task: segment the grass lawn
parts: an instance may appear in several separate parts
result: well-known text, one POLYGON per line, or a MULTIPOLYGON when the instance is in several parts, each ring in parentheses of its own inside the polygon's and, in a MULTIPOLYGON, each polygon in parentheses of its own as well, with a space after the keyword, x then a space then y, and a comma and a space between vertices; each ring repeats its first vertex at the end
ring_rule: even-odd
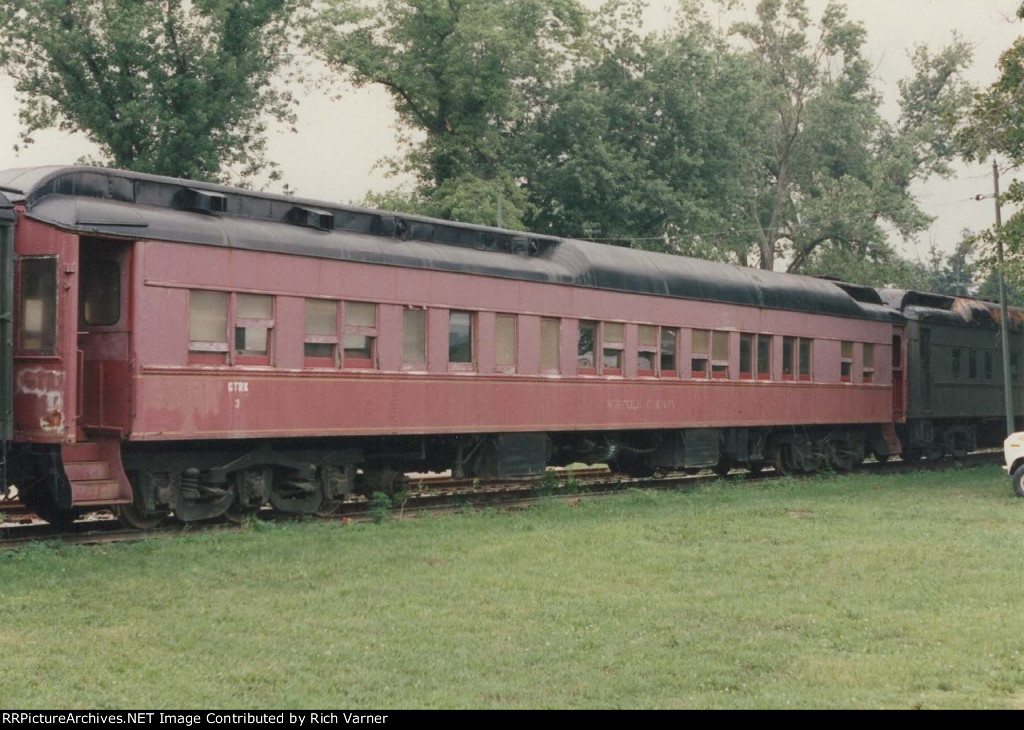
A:
POLYGON ((1016 499, 998 466, 944 472, 760 482, 731 481, 689 492, 631 494, 570 504, 552 500, 522 514, 475 513, 372 524, 256 524, 247 529, 100 547, 36 546, 0 554, 0 705, 4 708, 473 708, 1024 707, 1024 500, 1016 499))

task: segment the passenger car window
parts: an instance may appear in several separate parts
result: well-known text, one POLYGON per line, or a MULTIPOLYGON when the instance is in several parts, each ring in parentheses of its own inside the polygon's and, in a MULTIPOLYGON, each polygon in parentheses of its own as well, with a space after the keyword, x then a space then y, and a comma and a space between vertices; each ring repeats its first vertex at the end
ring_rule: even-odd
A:
POLYGON ((602 355, 602 372, 611 375, 618 375, 622 374, 624 343, 624 325, 620 323, 604 323, 603 328, 602 355))
POLYGON ((456 364, 468 364, 473 362, 473 322, 472 313, 463 311, 451 311, 449 317, 449 363, 456 364))
POLYGON ((305 325, 304 354, 306 358, 323 361, 310 365, 331 366, 337 366, 338 324, 338 302, 330 300, 306 299, 305 304, 305 325))
POLYGON ((189 324, 190 352, 228 352, 228 308, 229 294, 225 292, 198 290, 190 290, 189 324))
POLYGON ((42 354, 54 354, 56 350, 56 331, 57 327, 56 314, 57 304, 56 257, 45 258, 25 258, 21 260, 20 302, 20 322, 19 345, 21 351, 42 354))
POLYGON ((637 367, 639 375, 654 375, 658 351, 658 328, 650 325, 639 325, 638 330, 637 367))
POLYGON ((541 319, 541 370, 547 372, 558 371, 560 367, 560 321, 556 319, 541 319))
POLYGON ((117 324, 120 318, 121 289, 120 284, 120 267, 117 261, 106 259, 83 260, 80 287, 81 316, 85 324, 92 326, 111 326, 117 324))
POLYGON ((597 328, 597 323, 593 322, 581 321, 579 324, 578 357, 577 363, 578 371, 584 374, 594 374, 596 371, 595 344, 597 328))
POLYGON ((502 371, 514 371, 516 362, 516 317, 511 315, 497 315, 495 319, 495 366, 502 371))
POLYGON ((247 356, 269 356, 271 339, 270 335, 273 325, 273 298, 265 295, 238 294, 236 299, 235 334, 235 350, 238 355, 247 356))
POLYGON ((344 302, 344 315, 345 329, 343 345, 344 351, 344 367, 354 367, 365 368, 374 367, 377 330, 377 305, 372 303, 358 302, 344 302))
POLYGON ((660 356, 660 375, 663 377, 675 377, 677 368, 676 364, 677 354, 678 330, 673 328, 662 328, 661 333, 660 356))
POLYGON ((403 364, 410 366, 423 366, 426 361, 426 311, 422 309, 406 308, 403 312, 403 338, 402 342, 403 364))

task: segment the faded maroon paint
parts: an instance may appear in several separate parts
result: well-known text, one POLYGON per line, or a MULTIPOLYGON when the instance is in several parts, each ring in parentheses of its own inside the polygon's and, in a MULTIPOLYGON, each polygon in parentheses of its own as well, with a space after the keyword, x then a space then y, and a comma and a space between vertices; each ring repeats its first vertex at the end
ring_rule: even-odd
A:
POLYGON ((240 371, 232 375, 149 368, 139 381, 137 419, 133 439, 241 438, 245 437, 572 430, 853 423, 880 423, 891 411, 890 388, 874 385, 702 381, 631 383, 597 378, 592 381, 471 375, 440 377, 428 375, 315 376, 304 373, 271 374, 240 371))
MULTIPOLYGON (((135 386, 132 440, 285 436, 561 430, 762 425, 884 423, 892 419, 891 323, 849 319, 458 274, 206 247, 144 242, 136 247, 134 333, 139 376, 135 386), (188 290, 196 287, 276 295, 272 368, 188 365, 188 290), (687 376, 691 342, 686 328, 730 330, 730 370, 738 373, 740 332, 773 334, 772 381, 637 379, 636 323, 683 327, 678 355, 681 373, 687 376), (304 301, 308 295, 378 303, 378 371, 303 370, 304 301), (626 356, 622 378, 577 376, 576 367, 577 318, 625 322, 626 356), (448 310, 478 311, 475 339, 476 371, 449 373, 447 358, 448 310), (427 307, 427 362, 423 372, 403 371, 401 352, 402 305, 427 307), (494 314, 520 314, 517 373, 494 374, 494 314), (781 381, 783 336, 815 338, 813 368, 817 382, 781 381), (840 342, 874 342, 874 383, 838 383, 840 342), (562 318, 561 376, 540 375, 540 318, 562 318)), ((860 346, 855 349, 855 380, 862 370, 860 346)))
POLYGON ((77 236, 65 233, 24 217, 20 208, 15 237, 15 256, 55 256, 57 260, 57 331, 55 355, 28 355, 18 351, 20 285, 20 261, 15 268, 15 315, 14 392, 15 440, 30 442, 61 442, 73 439, 77 415, 77 365, 76 336, 78 279, 77 236))

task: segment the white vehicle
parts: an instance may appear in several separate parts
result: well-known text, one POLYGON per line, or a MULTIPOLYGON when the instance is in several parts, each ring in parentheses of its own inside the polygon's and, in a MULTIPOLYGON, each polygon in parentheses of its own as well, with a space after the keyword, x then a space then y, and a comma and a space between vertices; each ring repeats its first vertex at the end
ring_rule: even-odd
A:
POLYGON ((1003 469, 1010 475, 1011 481, 1015 494, 1019 497, 1024 497, 1024 432, 1016 432, 1009 435, 1004 442, 1004 453, 1005 463, 1003 469))

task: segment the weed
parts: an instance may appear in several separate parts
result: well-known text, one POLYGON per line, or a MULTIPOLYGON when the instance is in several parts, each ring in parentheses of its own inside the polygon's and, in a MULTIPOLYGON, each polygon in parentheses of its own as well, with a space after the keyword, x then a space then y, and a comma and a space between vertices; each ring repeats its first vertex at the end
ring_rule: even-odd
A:
POLYGON ((368 508, 367 513, 371 519, 375 524, 379 524, 387 520, 390 516, 393 505, 391 497, 385 493, 377 491, 373 493, 368 501, 368 508))

